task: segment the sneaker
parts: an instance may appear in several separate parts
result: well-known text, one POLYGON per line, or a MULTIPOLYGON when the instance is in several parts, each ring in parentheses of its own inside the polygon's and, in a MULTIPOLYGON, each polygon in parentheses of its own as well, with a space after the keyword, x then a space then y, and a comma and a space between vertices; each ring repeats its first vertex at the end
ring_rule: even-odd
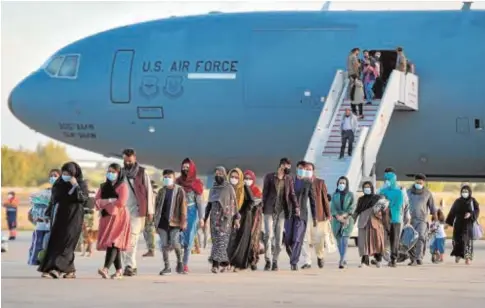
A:
POLYGON ((318 266, 320 269, 324 267, 324 260, 322 259, 317 259, 317 262, 318 266))
POLYGON ((53 270, 49 272, 49 274, 52 278, 57 279, 58 279, 60 275, 59 272, 58 272, 54 270, 53 270))
POLYGON ((183 272, 184 274, 188 274, 189 272, 189 270, 188 265, 184 265, 183 268, 183 272))
POLYGON ((266 271, 267 271, 271 270, 271 263, 270 261, 266 261, 266 263, 264 269, 266 271))
POLYGON ((291 265, 291 271, 298 271, 298 269, 297 265, 291 265))
POLYGON ((274 262, 273 262, 271 270, 274 271, 278 271, 279 269, 276 261, 274 262))
POLYGON ((171 268, 167 266, 165 266, 165 268, 161 271, 160 271, 159 275, 165 276, 167 275, 171 275, 171 268))
POLYGON ((155 254, 153 250, 149 250, 144 254, 143 253, 142 257, 154 257, 155 255, 155 254))
POLYGON ((182 262, 178 262, 180 263, 177 263, 176 272, 179 274, 183 274, 184 272, 184 266, 182 262))
POLYGON ((137 272, 135 268, 134 270, 131 266, 126 266, 124 271, 123 276, 135 276, 137 272))
POLYGON ((75 272, 70 272, 72 273, 67 273, 63 275, 63 278, 66 279, 75 279, 76 277, 75 272))
POLYGON ((300 268, 303 269, 310 269, 311 267, 311 265, 309 264, 305 264, 300 268))
POLYGON ((340 269, 344 269, 345 268, 345 264, 343 262, 339 262, 339 264, 338 268, 340 269))

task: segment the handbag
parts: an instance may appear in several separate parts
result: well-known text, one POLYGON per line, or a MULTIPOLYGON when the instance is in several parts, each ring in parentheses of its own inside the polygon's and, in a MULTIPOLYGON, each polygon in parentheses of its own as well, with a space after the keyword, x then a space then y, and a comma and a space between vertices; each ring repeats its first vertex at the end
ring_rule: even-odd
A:
MULTIPOLYGON (((478 216, 477 218, 473 223, 473 230, 472 239, 474 240, 478 240, 482 238, 484 233, 483 230, 482 226, 478 223, 478 216)), ((473 213, 474 213, 474 209, 473 200, 471 202, 471 208, 473 213)))

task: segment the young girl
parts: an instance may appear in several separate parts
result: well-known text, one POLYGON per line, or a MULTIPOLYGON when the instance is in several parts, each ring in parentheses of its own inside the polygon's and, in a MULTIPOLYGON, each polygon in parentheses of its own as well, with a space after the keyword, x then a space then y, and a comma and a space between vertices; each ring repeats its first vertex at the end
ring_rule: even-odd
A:
POLYGON ((443 258, 445 247, 445 240, 446 236, 445 231, 445 217, 441 209, 438 209, 437 214, 437 218, 433 220, 430 227, 431 237, 430 243, 431 259, 432 263, 439 263, 443 262, 443 258))
POLYGON ((14 193, 13 191, 8 193, 7 199, 4 204, 4 206, 6 209, 6 213, 7 221, 9 232, 9 240, 14 240, 16 239, 17 217, 17 213, 19 202, 15 195, 15 191, 14 193))

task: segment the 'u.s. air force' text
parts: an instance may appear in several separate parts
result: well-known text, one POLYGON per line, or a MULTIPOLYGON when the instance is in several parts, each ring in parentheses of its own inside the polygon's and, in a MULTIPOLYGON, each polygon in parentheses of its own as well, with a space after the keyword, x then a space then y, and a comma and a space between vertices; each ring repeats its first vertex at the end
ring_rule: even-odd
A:
POLYGON ((166 71, 173 72, 184 72, 217 73, 236 73, 237 69, 238 61, 230 60, 199 60, 195 61, 181 60, 169 62, 165 62, 161 60, 156 60, 152 61, 144 61, 142 65, 142 72, 162 72, 166 71))

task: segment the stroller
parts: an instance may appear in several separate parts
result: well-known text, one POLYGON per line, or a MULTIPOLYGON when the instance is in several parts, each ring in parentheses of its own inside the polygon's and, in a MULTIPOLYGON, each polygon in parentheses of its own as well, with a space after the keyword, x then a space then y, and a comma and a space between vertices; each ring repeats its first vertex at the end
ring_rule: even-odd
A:
POLYGON ((409 254, 410 250, 414 248, 418 240, 419 236, 418 232, 410 225, 406 225, 401 232, 399 248, 398 257, 396 261, 399 263, 401 263, 405 261, 409 258, 409 254))

